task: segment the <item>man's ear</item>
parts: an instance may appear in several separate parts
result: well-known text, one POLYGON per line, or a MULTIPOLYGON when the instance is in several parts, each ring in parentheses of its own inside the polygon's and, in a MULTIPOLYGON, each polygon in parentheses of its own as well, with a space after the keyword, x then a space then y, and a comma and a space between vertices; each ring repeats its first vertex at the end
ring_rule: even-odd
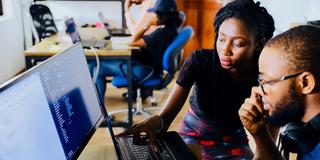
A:
POLYGON ((301 88, 301 93, 304 94, 309 94, 315 91, 316 87, 316 77, 310 72, 306 71, 302 73, 299 77, 299 83, 298 83, 301 88))

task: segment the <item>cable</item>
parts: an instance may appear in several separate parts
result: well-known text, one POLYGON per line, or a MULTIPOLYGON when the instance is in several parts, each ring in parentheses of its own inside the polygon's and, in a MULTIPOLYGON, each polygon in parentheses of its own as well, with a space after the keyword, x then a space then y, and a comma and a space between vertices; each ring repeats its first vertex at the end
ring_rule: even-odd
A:
POLYGON ((94 53, 96 61, 96 67, 94 71, 93 72, 93 81, 95 85, 96 83, 99 72, 100 68, 99 54, 98 56, 97 52, 95 48, 91 46, 90 48, 94 53))
POLYGON ((280 150, 279 151, 280 145, 280 143, 284 135, 280 134, 278 140, 278 142, 276 148, 275 155, 274 156, 274 160, 282 159, 281 158, 281 153, 283 149, 283 148, 282 146, 280 150))

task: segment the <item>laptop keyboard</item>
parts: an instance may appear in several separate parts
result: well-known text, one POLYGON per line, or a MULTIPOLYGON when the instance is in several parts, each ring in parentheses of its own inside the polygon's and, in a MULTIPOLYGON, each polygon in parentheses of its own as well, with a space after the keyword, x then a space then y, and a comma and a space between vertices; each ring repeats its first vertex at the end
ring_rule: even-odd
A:
POLYGON ((151 149, 149 145, 137 145, 133 144, 133 139, 132 137, 128 137, 124 139, 126 144, 132 151, 135 157, 134 157, 135 159, 144 160, 159 160, 166 159, 171 160, 175 158, 171 155, 171 154, 168 148, 164 143, 157 140, 157 148, 161 154, 157 155, 151 149))
POLYGON ((149 146, 150 145, 137 145, 133 144, 133 138, 131 137, 127 137, 129 138, 125 138, 126 146, 127 144, 128 148, 131 148, 131 150, 133 153, 135 157, 134 157, 135 159, 148 160, 157 160, 156 155, 154 154, 149 146))

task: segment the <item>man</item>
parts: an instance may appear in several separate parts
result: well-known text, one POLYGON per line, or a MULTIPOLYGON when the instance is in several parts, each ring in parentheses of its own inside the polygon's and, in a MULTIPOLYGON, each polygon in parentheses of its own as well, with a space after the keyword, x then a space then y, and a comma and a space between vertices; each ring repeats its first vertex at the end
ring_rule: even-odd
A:
POLYGON ((318 159, 320 155, 320 145, 319 141, 320 129, 320 79, 319 75, 320 71, 320 28, 309 26, 299 26, 281 34, 268 41, 259 58, 259 86, 253 87, 250 98, 247 98, 239 110, 239 115, 243 125, 251 134, 256 144, 256 153, 255 158, 260 159, 284 159, 280 154, 277 147, 274 142, 267 128, 269 123, 275 126, 283 126, 286 131, 280 134, 280 139, 283 148, 290 152, 290 148, 294 148, 295 144, 288 145, 284 143, 287 138, 292 139, 296 142, 298 148, 294 152, 298 152, 298 159, 318 159))

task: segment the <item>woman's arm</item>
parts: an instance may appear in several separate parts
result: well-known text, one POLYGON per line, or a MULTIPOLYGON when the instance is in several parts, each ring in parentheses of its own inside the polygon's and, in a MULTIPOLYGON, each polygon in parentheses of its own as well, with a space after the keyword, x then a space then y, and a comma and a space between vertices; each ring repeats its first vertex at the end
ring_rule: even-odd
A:
POLYGON ((161 116, 164 122, 164 129, 167 130, 172 122, 176 116, 180 111, 184 104, 188 96, 190 89, 187 89, 182 87, 177 84, 175 84, 174 88, 165 104, 161 112, 160 111, 160 116, 161 116))
POLYGON ((154 18, 154 13, 147 12, 148 9, 154 6, 154 5, 153 1, 148 0, 144 0, 141 4, 137 4, 135 5, 140 5, 140 11, 139 13, 141 18, 140 19, 136 21, 130 11, 130 9, 133 4, 134 3, 130 0, 126 0, 124 6, 126 24, 131 34, 137 34, 135 33, 139 30, 137 29, 145 26, 144 25, 149 18, 150 20, 150 17, 154 18))
POLYGON ((151 17, 144 17, 146 18, 143 23, 140 24, 139 27, 137 27, 135 32, 133 34, 132 32, 132 37, 130 45, 133 46, 141 47, 145 47, 146 45, 145 40, 144 42, 143 37, 145 33, 149 28, 149 27, 153 25, 157 25, 157 18, 155 14, 153 14, 149 16, 151 17))
POLYGON ((125 0, 124 6, 124 10, 125 14, 124 12, 126 22, 126 26, 127 25, 130 32, 132 33, 133 29, 136 24, 136 23, 132 16, 130 12, 130 8, 132 5, 132 4, 131 0, 125 0))
POLYGON ((160 115, 158 115, 152 116, 136 124, 135 124, 133 128, 124 134, 129 134, 133 133, 134 135, 138 135, 142 132, 146 132, 150 135, 155 135, 155 132, 160 131, 166 131, 169 127, 171 123, 179 112, 183 106, 187 98, 189 93, 189 89, 186 89, 176 84, 175 85, 168 98, 164 105, 160 115))
MULTIPOLYGON (((146 46, 146 43, 143 38, 142 38, 144 34, 148 28, 143 28, 139 29, 135 34, 132 34, 132 36, 131 43, 128 45, 133 46, 140 47, 142 48, 146 46)), ((145 26, 148 27, 148 25, 145 26)))
POLYGON ((185 101, 188 97, 189 89, 187 89, 183 88, 176 84, 173 89, 161 112, 161 114, 159 115, 152 116, 134 125, 133 128, 126 131, 117 135, 118 136, 123 136, 131 134, 133 134, 133 139, 135 143, 140 144, 145 144, 146 139, 140 137, 143 133, 147 133, 148 141, 152 150, 156 151, 156 139, 158 133, 166 131, 169 127, 171 123, 183 106, 185 101))
MULTIPOLYGON (((150 22, 148 21, 155 21, 157 19, 156 14, 152 13, 146 12, 138 22, 136 22, 132 16, 131 12, 127 11, 125 11, 125 15, 126 23, 131 34, 134 35, 138 32, 144 28, 146 27, 144 26, 150 22)), ((157 24, 153 24, 151 28, 153 28, 158 25, 157 24)), ((150 27, 147 31, 147 33, 150 33, 150 27)))

